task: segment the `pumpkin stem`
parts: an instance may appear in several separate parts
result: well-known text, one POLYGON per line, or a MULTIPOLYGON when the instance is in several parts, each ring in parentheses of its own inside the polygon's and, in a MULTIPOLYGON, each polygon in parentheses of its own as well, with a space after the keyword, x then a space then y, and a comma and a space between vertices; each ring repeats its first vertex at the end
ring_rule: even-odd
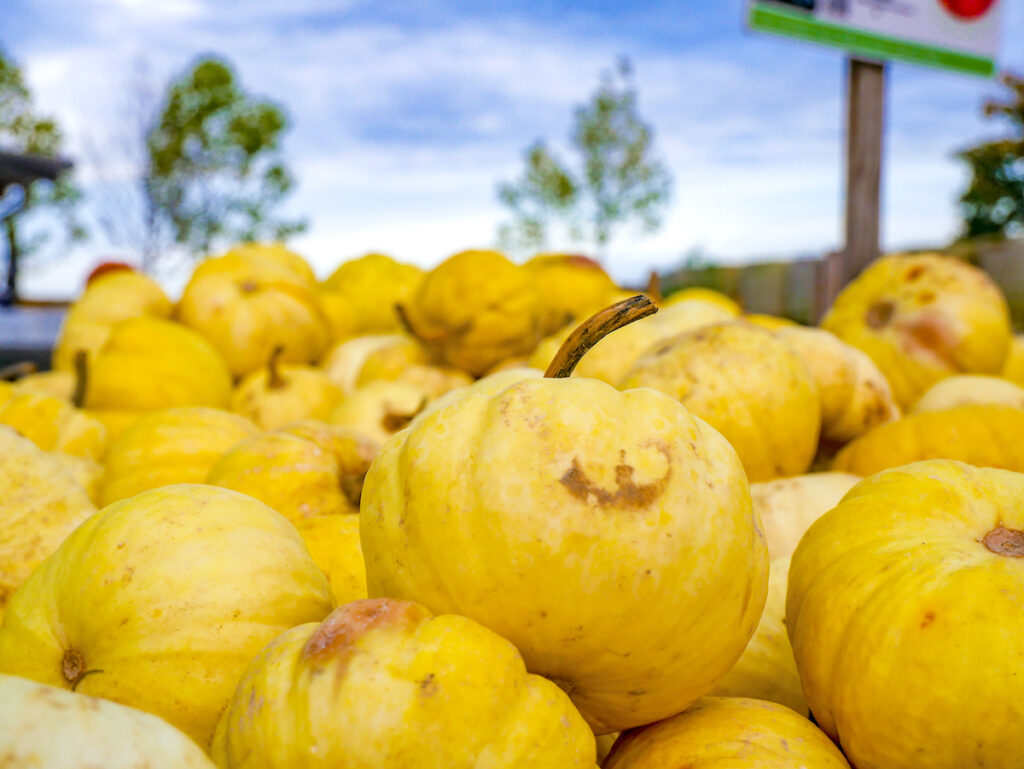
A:
POLYGON ((37 365, 31 361, 21 361, 10 364, 6 366, 0 367, 0 380, 16 380, 29 374, 35 373, 38 369, 37 365))
POLYGON ((267 387, 272 390, 281 389, 286 386, 287 382, 282 375, 278 367, 280 358, 285 349, 283 345, 277 345, 271 353, 267 366, 268 370, 267 387))
POLYGON ((64 654, 62 660, 61 671, 65 679, 71 686, 71 690, 75 691, 80 683, 87 675, 104 672, 103 670, 97 669, 86 670, 84 660, 80 652, 73 649, 67 649, 64 654))
POLYGON ((575 329, 561 346, 549 365, 544 375, 548 378, 565 378, 570 376, 583 356, 605 336, 633 322, 656 313, 659 308, 645 295, 636 295, 608 307, 596 313, 575 329))
POLYGON ((78 408, 82 408, 84 404, 88 382, 88 353, 85 349, 80 349, 75 352, 73 363, 75 371, 75 385, 71 400, 72 404, 78 408))
POLYGON ((660 275, 656 270, 651 270, 648 281, 646 294, 654 302, 659 305, 663 302, 663 296, 660 275))

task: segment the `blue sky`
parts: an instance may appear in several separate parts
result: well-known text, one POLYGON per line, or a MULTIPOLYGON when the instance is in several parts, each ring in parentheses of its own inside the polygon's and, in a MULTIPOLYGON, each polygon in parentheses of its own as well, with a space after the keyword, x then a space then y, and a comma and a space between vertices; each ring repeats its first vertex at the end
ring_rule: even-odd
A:
MULTIPOLYGON (((491 245, 504 214, 495 197, 496 182, 518 175, 522 150, 538 136, 564 148, 573 106, 584 101, 619 54, 633 59, 642 115, 655 126, 658 151, 675 176, 675 193, 662 230, 649 237, 626 231, 608 248, 607 265, 620 280, 636 279, 652 267, 669 267, 695 246, 730 262, 835 249, 841 239, 842 53, 742 31, 743 2, 520 2, 250 0, 5 0, 0 11, 0 44, 23 65, 40 107, 60 117, 88 193, 109 193, 127 185, 132 170, 115 153, 123 131, 127 84, 140 59, 158 83, 180 72, 198 55, 215 51, 233 61, 246 88, 286 105, 294 124, 284 147, 299 184, 286 208, 309 218, 310 230, 293 243, 323 275, 344 258, 375 249, 427 266, 462 248, 491 245)), ((958 230, 955 200, 967 177, 955 149, 1000 133, 1000 125, 980 118, 981 101, 998 90, 988 81, 896 64, 889 79, 883 234, 887 248, 943 242, 958 230)), ((71 257, 26 275, 27 289, 37 296, 72 292, 92 261, 113 251, 98 238, 71 257)), ((1004 0, 1003 65, 1024 71, 1024 0, 1004 0)))

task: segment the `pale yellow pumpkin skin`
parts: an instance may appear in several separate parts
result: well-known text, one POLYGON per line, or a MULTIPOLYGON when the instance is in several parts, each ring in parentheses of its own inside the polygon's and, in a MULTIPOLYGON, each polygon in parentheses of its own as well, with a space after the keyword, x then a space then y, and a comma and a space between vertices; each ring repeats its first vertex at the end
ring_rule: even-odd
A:
POLYGON ((1010 347, 1011 331, 1008 307, 1001 291, 985 272, 953 258, 936 254, 888 255, 873 262, 840 293, 821 326, 869 355, 889 380, 898 403, 906 409, 930 386, 946 376, 962 373, 998 374, 1002 369, 1010 347))
POLYGON ((419 267, 398 262, 385 254, 369 253, 359 258, 347 261, 340 265, 322 284, 326 303, 337 303, 345 306, 345 312, 334 311, 332 330, 335 340, 354 335, 383 333, 397 331, 401 328, 395 305, 408 302, 421 282, 424 274, 419 267))
POLYGON ((501 360, 530 352, 540 340, 541 300, 530 274, 495 251, 465 251, 452 256, 426 275, 409 302, 403 306, 410 330, 437 360, 477 376, 481 375, 501 360))
POLYGON ((867 478, 810 528, 792 557, 787 602, 787 625, 808 702, 817 722, 842 748, 857 769, 948 769, 985 766, 994 769, 1018 767, 1024 751, 1024 693, 1018 667, 1024 652, 1024 565, 1019 556, 1024 550, 1024 475, 936 459, 904 466, 867 478))
POLYGON ((1024 409, 995 404, 970 404, 937 411, 926 411, 908 415, 897 421, 880 426, 847 445, 837 454, 833 462, 834 470, 865 476, 920 460, 943 458, 957 460, 980 467, 991 467, 1024 472, 1024 409))
POLYGON ((538 253, 524 264, 524 268, 530 275, 540 295, 542 308, 539 332, 544 336, 554 333, 571 321, 581 322, 602 307, 614 303, 612 296, 619 289, 597 261, 583 255, 563 253, 538 253))
POLYGON ((207 340, 186 326, 167 320, 142 317, 125 320, 114 326, 105 344, 93 357, 88 373, 84 404, 87 410, 143 413, 168 408, 189 406, 226 407, 232 387, 231 376, 222 357, 207 340))
POLYGON ((120 321, 143 316, 167 319, 172 313, 172 304, 158 284, 146 276, 132 270, 119 270, 99 276, 88 285, 83 293, 70 307, 64 319, 52 356, 52 366, 55 370, 73 372, 76 351, 85 350, 90 359, 106 342, 112 328, 120 321))
POLYGON ((379 444, 383 444, 390 436, 407 426, 415 416, 424 410, 430 401, 430 394, 410 382, 377 380, 358 388, 343 398, 332 411, 328 419, 330 423, 357 431, 379 444))
POLYGON ((156 716, 103 699, 70 692, 23 678, 0 674, 0 754, 6 767, 13 769, 89 769, 96 766, 105 769, 143 769, 150 767, 165 769, 214 769, 214 765, 203 751, 187 736, 156 716))
POLYGON ((974 404, 1000 404, 1017 408, 1024 408, 1024 389, 1010 381, 1000 377, 977 375, 958 375, 941 380, 928 389, 917 401, 910 412, 939 411, 963 405, 974 404))
POLYGON ((260 500, 296 524, 304 519, 327 515, 358 514, 364 476, 379 449, 379 444, 350 429, 314 421, 306 421, 287 426, 277 431, 253 436, 237 444, 225 453, 211 466, 205 483, 232 489, 260 500))
POLYGON ((0 559, 0 620, 10 596, 41 561, 53 552, 73 529, 95 511, 95 507, 85 491, 54 456, 43 451, 8 427, 0 426, 0 559))
POLYGON ((788 573, 790 561, 789 556, 771 560, 767 600, 757 630, 738 661, 711 693, 716 696, 731 697, 744 697, 773 702, 783 705, 804 716, 809 712, 802 690, 801 682, 785 625, 785 609, 788 573))
POLYGON ((860 476, 839 472, 823 472, 778 479, 771 481, 751 484, 751 493, 754 509, 760 519, 770 554, 773 559, 788 558, 809 526, 823 514, 837 505, 845 494, 861 480, 860 476))
POLYGON ((246 417, 262 429, 271 430, 299 420, 325 420, 342 397, 342 391, 330 381, 323 372, 312 366, 297 364, 270 364, 275 366, 276 373, 272 376, 267 367, 257 370, 244 377, 233 392, 230 401, 230 410, 246 417))
POLYGON ((330 330, 314 285, 306 276, 273 260, 255 259, 244 256, 233 257, 229 254, 203 263, 193 274, 176 308, 176 318, 206 337, 222 355, 233 375, 242 376, 263 366, 277 347, 283 347, 281 362, 308 363, 318 360, 330 342, 330 330))
POLYGON ((415 769, 429 767, 472 769, 479 767, 594 768, 594 738, 566 695, 551 682, 526 672, 521 656, 511 644, 469 619, 451 615, 433 616, 425 608, 411 602, 379 599, 359 601, 340 607, 322 623, 301 625, 279 636, 257 656, 243 678, 217 730, 212 755, 222 769, 299 769, 340 765, 350 769, 415 769))
POLYGON ((81 524, 12 596, 0 632, 0 671, 115 701, 160 715, 205 748, 245 666, 261 647, 282 631, 301 623, 321 620, 335 606, 326 580, 291 523, 262 503, 231 491, 208 486, 182 484, 153 490, 105 508, 81 524))
POLYGON ((788 708, 774 703, 747 698, 705 697, 680 715, 622 734, 603 765, 604 769, 676 769, 682 767, 698 769, 849 769, 849 765, 835 745, 809 721, 788 708))
POLYGON ((649 389, 619 392, 599 381, 582 379, 526 379, 490 395, 470 389, 392 438, 372 465, 363 490, 361 531, 369 594, 415 600, 437 612, 459 613, 483 624, 517 645, 532 671, 561 682, 597 733, 606 733, 674 714, 714 686, 739 656, 757 625, 767 590, 767 550, 750 504, 748 487, 736 454, 720 435, 668 397, 649 389))
POLYGON ((871 359, 858 349, 842 341, 832 333, 819 329, 794 326, 777 328, 775 333, 798 352, 816 380, 822 409, 822 421, 821 434, 824 439, 842 443, 848 442, 878 425, 898 418, 901 414, 888 381, 871 359))
POLYGON ((62 399, 54 396, 17 392, 17 394, 0 404, 0 424, 7 425, 31 440, 40 448, 46 451, 57 451, 94 460, 102 460, 107 446, 107 429, 101 422, 62 399))
POLYGON ((101 496, 104 506, 147 490, 171 484, 204 482, 210 469, 220 456, 240 442, 256 434, 259 430, 247 418, 226 411, 198 407, 165 410, 142 417, 111 444, 106 459, 101 496))
POLYGON ((314 561, 324 573, 328 580, 336 603, 340 605, 368 597, 366 583, 365 567, 361 549, 359 529, 359 516, 352 514, 332 514, 300 519, 295 525, 307 546, 314 561))
POLYGON ((620 383, 622 389, 650 387, 670 395, 721 433, 735 448, 752 483, 806 472, 817 449, 821 417, 816 383, 800 356, 772 333, 743 321, 735 321, 706 327, 662 341, 638 360, 620 383))

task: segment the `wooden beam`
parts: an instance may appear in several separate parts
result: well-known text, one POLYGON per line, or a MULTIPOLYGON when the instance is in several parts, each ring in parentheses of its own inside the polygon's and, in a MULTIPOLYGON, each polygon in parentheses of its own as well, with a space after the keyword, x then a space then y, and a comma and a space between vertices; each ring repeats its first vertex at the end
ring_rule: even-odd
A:
POLYGON ((851 280, 869 263, 879 255, 880 189, 883 145, 885 72, 885 63, 849 58, 847 62, 847 95, 845 247, 843 254, 843 282, 851 280))

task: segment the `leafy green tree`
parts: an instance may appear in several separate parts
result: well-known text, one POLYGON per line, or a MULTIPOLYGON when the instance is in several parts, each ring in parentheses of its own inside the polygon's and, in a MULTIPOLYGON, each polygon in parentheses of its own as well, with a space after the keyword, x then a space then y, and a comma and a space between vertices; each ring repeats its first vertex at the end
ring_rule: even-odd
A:
POLYGON ((146 139, 147 165, 144 190, 151 209, 168 220, 173 240, 193 254, 204 254, 232 242, 265 239, 283 239, 304 229, 305 222, 280 218, 273 212, 293 187, 293 180, 282 159, 281 142, 289 121, 282 107, 244 92, 227 62, 209 57, 196 62, 186 73, 170 85, 146 139))
POLYGON ((637 224, 644 233, 659 228, 671 189, 671 175, 665 166, 654 157, 653 130, 638 114, 638 98, 629 61, 621 58, 614 72, 603 73, 599 87, 587 103, 575 109, 570 145, 578 159, 573 168, 567 165, 539 139, 525 153, 526 169, 518 181, 499 184, 498 199, 511 210, 512 220, 499 228, 499 239, 505 247, 516 250, 541 247, 546 243, 553 220, 563 220, 573 238, 591 244, 598 253, 602 252, 620 226, 629 223, 637 224))
POLYGON ((991 100, 984 105, 985 116, 1002 118, 1010 124, 1011 135, 1006 138, 981 144, 963 151, 958 155, 970 165, 971 179, 967 189, 959 199, 964 220, 964 236, 968 238, 980 236, 1004 237, 1024 232, 1024 78, 1007 73, 1001 77, 1001 82, 1009 91, 1005 101, 991 100))
MULTIPOLYGON (((64 140, 63 134, 54 118, 38 114, 20 67, 0 49, 0 150, 53 158, 60 154, 64 140)), ((23 211, 15 217, 9 217, 3 221, 4 238, 10 259, 9 269, 16 275, 19 261, 36 253, 47 240, 52 227, 31 234, 31 220, 36 215, 48 211, 59 221, 68 239, 75 240, 85 237, 85 231, 77 216, 77 208, 82 196, 69 174, 63 174, 57 182, 37 181, 25 190, 25 203, 23 211)))

